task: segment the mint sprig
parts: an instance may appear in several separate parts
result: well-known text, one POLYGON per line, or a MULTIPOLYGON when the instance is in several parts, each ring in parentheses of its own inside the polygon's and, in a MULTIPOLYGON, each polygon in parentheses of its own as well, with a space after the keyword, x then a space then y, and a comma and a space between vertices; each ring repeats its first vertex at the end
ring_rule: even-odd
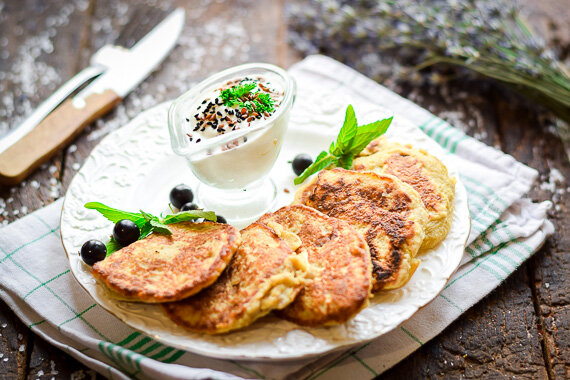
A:
POLYGON ((270 95, 259 90, 254 91, 258 86, 258 84, 253 82, 246 82, 246 83, 233 86, 232 87, 221 91, 220 97, 224 105, 231 107, 232 106, 236 106, 239 108, 246 108, 249 113, 257 112, 259 113, 270 112, 274 112, 274 102, 270 95))
POLYGON ((299 176, 294 181, 295 185, 303 183, 307 178, 323 169, 332 166, 341 167, 346 169, 350 169, 355 155, 359 153, 373 140, 385 133, 393 120, 393 117, 376 121, 372 123, 358 126, 354 110, 352 105, 348 105, 345 116, 345 119, 337 137, 336 142, 332 142, 328 151, 322 151, 311 165, 299 176))
MULTIPOLYGON (((126 219, 133 221, 139 227, 140 233, 139 240, 147 237, 152 233, 171 235, 172 233, 167 224, 171 224, 203 218, 215 222, 217 219, 215 213, 211 211, 193 210, 182 212, 172 215, 168 215, 163 218, 155 216, 142 210, 138 213, 129 212, 116 209, 103 204, 99 202, 90 202, 85 204, 84 208, 96 210, 113 223, 116 223, 121 220, 126 219)), ((107 256, 122 248, 122 247, 112 236, 110 240, 106 245, 107 249, 107 256)))

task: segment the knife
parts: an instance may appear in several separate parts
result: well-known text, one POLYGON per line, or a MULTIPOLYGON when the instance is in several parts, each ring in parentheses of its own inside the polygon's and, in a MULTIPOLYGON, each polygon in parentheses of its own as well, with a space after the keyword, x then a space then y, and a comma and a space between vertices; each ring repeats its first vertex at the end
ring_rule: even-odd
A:
POLYGON ((7 185, 14 185, 20 182, 61 148, 67 145, 88 125, 111 110, 129 93, 153 71, 172 49, 183 28, 185 13, 183 9, 177 8, 130 49, 113 53, 119 55, 121 59, 115 59, 106 71, 75 96, 63 102, 34 128, 0 154, 0 183, 7 185))

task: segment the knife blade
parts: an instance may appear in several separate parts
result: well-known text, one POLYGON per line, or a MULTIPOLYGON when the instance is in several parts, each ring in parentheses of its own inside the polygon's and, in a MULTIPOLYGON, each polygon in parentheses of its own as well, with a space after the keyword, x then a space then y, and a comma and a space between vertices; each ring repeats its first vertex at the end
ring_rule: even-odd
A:
POLYGON ((71 99, 67 99, 27 134, 0 153, 0 184, 13 185, 20 182, 61 148, 68 144, 88 125, 114 108, 118 103, 153 71, 174 47, 183 27, 185 14, 184 10, 179 8, 175 10, 130 49, 120 52, 121 59, 119 59, 95 80, 71 99))
POLYGON ((21 123, 7 134, 0 139, 0 154, 33 129, 51 112, 74 92, 87 82, 103 73, 110 65, 111 67, 116 59, 120 59, 121 47, 110 45, 105 45, 91 57, 89 66, 78 73, 65 83, 44 101, 21 123))
POLYGON ((131 21, 124 26, 113 44, 105 45, 92 55, 88 67, 82 70, 66 82, 37 107, 24 121, 0 138, 0 154, 33 129, 50 113, 67 98, 92 79, 98 76, 123 59, 121 54, 132 48, 139 39, 149 33, 169 12, 152 6, 141 6, 136 9, 131 21))

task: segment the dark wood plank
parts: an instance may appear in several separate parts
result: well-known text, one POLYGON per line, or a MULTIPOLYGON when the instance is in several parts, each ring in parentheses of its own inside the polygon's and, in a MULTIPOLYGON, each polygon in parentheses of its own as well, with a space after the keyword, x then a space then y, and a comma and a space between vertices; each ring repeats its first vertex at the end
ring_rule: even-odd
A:
POLYGON ((555 121, 547 115, 534 115, 525 107, 515 107, 498 101, 502 122, 503 134, 509 137, 505 139, 505 149, 516 158, 540 170, 540 181, 530 194, 535 200, 553 200, 554 206, 549 217, 556 227, 556 233, 531 262, 531 286, 535 294, 535 305, 540 329, 543 339, 545 362, 553 378, 566 378, 570 373, 568 362, 570 355, 570 335, 569 331, 570 309, 570 298, 567 291, 570 286, 570 258, 568 254, 570 247, 569 227, 566 222, 570 216, 570 198, 568 191, 570 172, 570 165, 562 144, 556 134, 554 126, 555 121), (522 129, 520 120, 525 120, 525 125, 522 129))
POLYGON ((5 378, 22 379, 27 367, 27 355, 29 352, 29 343, 31 336, 27 328, 3 302, 0 302, 0 377, 5 378))
POLYGON ((535 296, 534 302, 538 320, 538 326, 541 333, 545 362, 551 378, 567 378, 570 374, 569 360, 570 356, 570 335, 569 331, 570 311, 570 298, 567 291, 570 287, 570 258, 568 254, 570 247, 569 227, 566 223, 570 216, 570 196, 568 192, 570 173, 570 163, 561 142, 556 133, 555 120, 547 114, 534 114, 530 105, 523 103, 517 106, 502 100, 497 100, 504 143, 504 149, 518 159, 539 170, 540 180, 531 193, 532 198, 540 201, 551 200, 555 206, 550 213, 550 218, 556 228, 555 234, 543 248, 530 262, 530 285, 535 296))
MULTIPOLYGON (((5 2, 0 15, 0 39, 2 59, 0 59, 0 91, 3 95, 0 116, 0 133, 17 126, 26 115, 61 84, 75 73, 78 68, 77 53, 80 49, 82 27, 85 23, 87 9, 78 9, 76 5, 64 0, 55 0, 48 3, 35 0, 14 0, 5 2)), ((20 185, 11 187, 0 187, 0 223, 4 224, 19 218, 32 211, 50 203, 64 194, 60 179, 62 166, 63 154, 59 153, 51 160, 39 169, 20 185)), ((1 330, 0 351, 4 356, 0 361, 0 378, 24 378, 28 371, 29 359, 33 351, 37 352, 33 343, 38 341, 5 304, 0 304, 1 325, 7 324, 1 330)), ((63 370, 64 366, 57 366, 63 370)))
POLYGON ((493 379, 524 378, 547 379, 547 373, 543 360, 534 313, 531 293, 529 289, 526 271, 520 269, 502 285, 481 302, 468 311, 458 320, 451 325, 438 337, 425 345, 418 351, 384 374, 380 379, 417 379, 438 377, 447 378, 484 378, 493 379))
POLYGON ((29 369, 25 374, 25 378, 31 380, 39 379, 43 380, 56 379, 103 379, 103 377, 87 367, 59 349, 54 347, 49 343, 34 335, 34 348, 30 355, 29 364, 29 369))

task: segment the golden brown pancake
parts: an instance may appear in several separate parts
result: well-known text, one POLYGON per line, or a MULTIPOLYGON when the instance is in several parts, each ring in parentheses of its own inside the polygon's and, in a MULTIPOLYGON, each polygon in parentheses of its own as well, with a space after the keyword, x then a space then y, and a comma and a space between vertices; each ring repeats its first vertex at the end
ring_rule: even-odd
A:
POLYGON ((239 231, 230 225, 207 222, 202 223, 185 222, 169 225, 173 235, 155 234, 126 246, 93 266, 92 271, 95 277, 105 282, 108 287, 124 296, 143 302, 152 303, 180 300, 189 296, 212 284, 219 276, 231 259, 240 241, 239 231))
POLYGON ((424 238, 424 226, 427 220, 427 213, 417 192, 410 186, 393 176, 367 172, 360 172, 336 168, 321 171, 314 183, 310 183, 304 188, 299 189, 302 195, 298 196, 298 200, 304 200, 305 204, 333 217, 345 220, 363 236, 369 246, 372 263, 373 292, 385 289, 393 289, 403 286, 409 279, 419 264, 419 260, 415 258, 424 238))
POLYGON ((308 265, 306 254, 296 255, 288 245, 266 226, 255 223, 241 231, 242 241, 227 269, 213 285, 196 295, 177 302, 162 304, 166 314, 175 322, 190 330, 212 334, 226 332, 244 327, 273 310, 283 308, 291 303, 302 288, 308 265))
POLYGON ((311 208, 301 205, 285 206, 273 213, 264 215, 258 222, 263 224, 274 230, 294 250, 299 253, 306 252, 311 266, 312 276, 307 282, 293 303, 276 314, 303 326, 320 326, 340 324, 348 320, 367 305, 371 286, 371 268, 369 252, 365 242, 354 229, 341 220, 329 217, 311 208))
POLYGON ((376 172, 393 175, 410 185, 418 192, 428 212, 428 222, 425 228, 425 237, 420 250, 424 251, 436 246, 445 239, 451 226, 454 206, 453 202, 455 191, 455 179, 449 177, 446 167, 436 158, 423 150, 415 149, 408 145, 403 145, 389 141, 382 137, 372 141, 359 157, 354 160, 353 165, 354 170, 372 170, 376 172))

